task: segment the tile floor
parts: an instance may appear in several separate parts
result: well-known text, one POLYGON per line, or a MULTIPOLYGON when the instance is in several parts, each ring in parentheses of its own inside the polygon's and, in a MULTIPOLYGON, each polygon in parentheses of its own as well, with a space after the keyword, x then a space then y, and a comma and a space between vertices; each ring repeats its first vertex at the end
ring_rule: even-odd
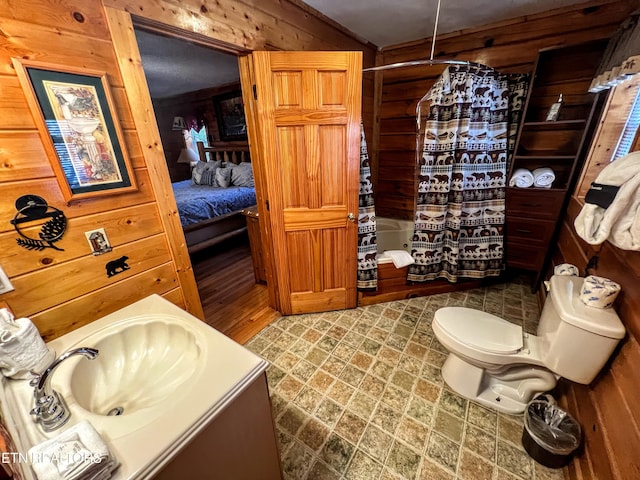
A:
POLYGON ((391 479, 447 480, 454 479, 491 480, 555 480, 563 478, 562 470, 549 469, 534 462, 521 447, 522 416, 504 415, 467 400, 448 389, 440 376, 440 368, 446 357, 446 351, 433 336, 431 322, 434 312, 442 306, 464 306, 484 310, 523 326, 526 331, 535 332, 539 309, 527 283, 516 282, 480 289, 397 301, 349 310, 315 314, 281 317, 245 345, 271 362, 268 375, 284 473, 287 480, 360 479, 364 480, 391 479))

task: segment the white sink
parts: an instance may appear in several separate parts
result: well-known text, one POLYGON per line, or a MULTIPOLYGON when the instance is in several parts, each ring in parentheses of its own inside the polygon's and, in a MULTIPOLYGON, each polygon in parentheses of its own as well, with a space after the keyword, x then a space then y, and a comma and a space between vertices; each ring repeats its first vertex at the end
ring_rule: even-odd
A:
POLYGON ((125 323, 113 325, 84 338, 77 346, 97 348, 100 354, 92 362, 78 357, 68 376, 71 401, 75 400, 80 407, 94 414, 103 415, 111 414, 130 415, 141 410, 156 407, 163 402, 172 401, 183 391, 182 386, 197 374, 202 364, 203 348, 194 331, 174 316, 155 316, 149 315, 130 319, 125 323))
POLYGON ((232 402, 238 394, 266 370, 267 362, 240 346, 206 324, 157 295, 153 295, 71 332, 49 343, 59 355, 73 348, 90 347, 100 350, 98 357, 92 360, 79 356, 70 357, 57 367, 50 384, 65 400, 71 413, 70 421, 60 429, 45 434, 28 414, 33 405, 33 389, 26 380, 3 380, 0 395, 3 413, 20 451, 25 452, 32 446, 56 435, 82 420, 88 420, 105 440, 121 465, 112 478, 116 480, 150 479, 232 402), (120 415, 108 414, 119 406, 122 410, 120 415))

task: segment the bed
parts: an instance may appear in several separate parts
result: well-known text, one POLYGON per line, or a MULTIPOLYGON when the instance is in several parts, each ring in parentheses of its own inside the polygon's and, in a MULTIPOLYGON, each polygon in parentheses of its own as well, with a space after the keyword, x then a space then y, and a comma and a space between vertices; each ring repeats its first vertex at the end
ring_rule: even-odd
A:
MULTIPOLYGON (((175 198, 189 253, 194 253, 203 249, 217 244, 229 238, 242 234, 247 231, 246 220, 242 212, 246 208, 256 204, 255 187, 231 185, 225 188, 207 185, 197 185, 190 179, 172 183, 175 198)), ((246 146, 225 148, 217 147, 206 147, 198 141, 198 150, 201 161, 216 162, 223 162, 236 165, 250 161, 249 152, 246 146)))

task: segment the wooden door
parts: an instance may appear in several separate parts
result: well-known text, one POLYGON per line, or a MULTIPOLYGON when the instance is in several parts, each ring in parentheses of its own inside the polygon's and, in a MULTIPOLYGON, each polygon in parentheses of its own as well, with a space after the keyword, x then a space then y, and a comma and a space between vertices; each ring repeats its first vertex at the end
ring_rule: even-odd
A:
POLYGON ((243 90, 251 92, 250 109, 255 113, 247 115, 248 127, 251 133, 252 158, 261 164, 256 168, 256 184, 264 190, 258 195, 260 218, 268 223, 263 230, 271 261, 270 286, 275 289, 279 310, 284 314, 291 314, 353 308, 356 304, 357 228, 362 59, 360 52, 255 52, 241 62, 243 90))

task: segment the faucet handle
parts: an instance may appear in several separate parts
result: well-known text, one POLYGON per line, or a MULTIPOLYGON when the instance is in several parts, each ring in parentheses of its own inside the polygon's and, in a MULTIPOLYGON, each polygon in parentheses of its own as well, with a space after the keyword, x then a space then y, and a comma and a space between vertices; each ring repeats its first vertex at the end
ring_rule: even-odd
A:
POLYGON ((29 380, 29 384, 31 387, 35 387, 37 386, 40 379, 40 373, 33 371, 35 370, 30 370, 30 374, 34 376, 29 380))

